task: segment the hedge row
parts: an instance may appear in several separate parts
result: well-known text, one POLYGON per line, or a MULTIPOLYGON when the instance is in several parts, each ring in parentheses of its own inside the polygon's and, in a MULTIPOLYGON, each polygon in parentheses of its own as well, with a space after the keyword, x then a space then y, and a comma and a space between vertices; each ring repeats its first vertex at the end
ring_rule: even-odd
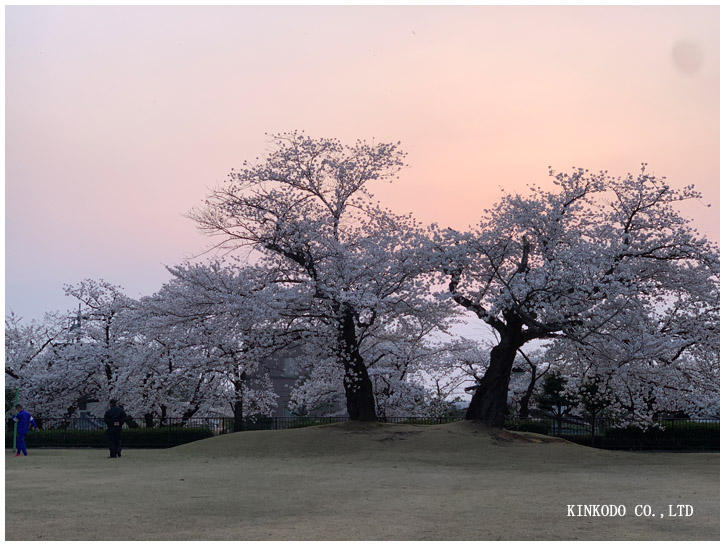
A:
POLYGON ((673 422, 661 424, 663 428, 652 428, 643 430, 638 427, 613 428, 607 430, 602 441, 601 447, 640 449, 706 450, 719 450, 720 440, 719 423, 673 422))
POLYGON ((505 428, 509 430, 538 433, 539 434, 547 435, 549 430, 549 422, 529 419, 521 419, 511 423, 507 423, 505 428))
MULTIPOLYGON (((122 434, 122 447, 143 448, 160 448, 171 447, 214 436, 212 431, 205 427, 190 428, 174 427, 160 427, 158 428, 145 428, 123 429, 122 434)), ((26 437, 26 444, 28 448, 39 447, 108 447, 108 440, 105 430, 89 431, 49 429, 45 430, 31 431, 26 437)), ((12 448, 13 440, 13 431, 6 431, 5 438, 5 445, 7 449, 12 448)))
MULTIPOLYGON (((600 448, 611 449, 664 450, 696 450, 717 451, 720 447, 719 422, 665 421, 658 424, 661 426, 644 429, 634 426, 616 428, 612 427, 592 437, 583 426, 581 433, 563 433, 561 437, 574 442, 600 448)), ((542 434, 548 434, 551 426, 555 426, 553 422, 534 420, 521 420, 507 425, 507 429, 531 432, 542 434)))

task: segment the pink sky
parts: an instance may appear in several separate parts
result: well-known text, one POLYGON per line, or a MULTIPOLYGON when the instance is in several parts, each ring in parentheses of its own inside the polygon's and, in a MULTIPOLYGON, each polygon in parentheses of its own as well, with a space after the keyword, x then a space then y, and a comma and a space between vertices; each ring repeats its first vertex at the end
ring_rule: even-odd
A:
POLYGON ((719 240, 719 7, 495 7, 103 7, 6 7, 6 308, 28 318, 72 304, 62 296, 61 284, 97 276, 125 287, 131 297, 153 293, 167 277, 163 264, 174 264, 203 250, 209 243, 183 215, 244 160, 262 155, 269 144, 263 133, 300 129, 311 135, 401 141, 410 165, 399 182, 376 192, 383 202, 400 211, 412 211, 421 219, 464 228, 504 190, 519 191, 532 182, 547 184, 547 165, 564 170, 574 165, 624 174, 646 160, 654 173, 667 176, 673 184, 695 184, 704 194, 703 202, 689 204, 686 211, 709 237, 719 240))

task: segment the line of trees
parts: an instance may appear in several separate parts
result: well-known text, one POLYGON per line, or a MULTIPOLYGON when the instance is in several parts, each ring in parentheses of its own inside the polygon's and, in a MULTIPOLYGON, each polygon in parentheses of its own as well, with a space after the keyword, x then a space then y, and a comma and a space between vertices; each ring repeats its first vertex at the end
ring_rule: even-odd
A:
POLYGON ((236 416, 269 412, 276 402, 263 362, 283 351, 294 350, 300 377, 293 391, 292 410, 306 413, 343 403, 351 420, 372 420, 391 415, 443 411, 467 383, 474 391, 465 417, 501 427, 512 402, 523 416, 547 372, 555 370, 583 393, 606 384, 608 409, 632 421, 648 420, 658 411, 682 410, 694 415, 719 407, 719 248, 697 232, 677 210, 678 202, 701 198, 692 186, 677 188, 645 171, 619 178, 580 169, 552 174, 553 188, 532 187, 526 195, 508 194, 484 213, 478 225, 466 231, 419 224, 411 215, 396 214, 374 199, 372 185, 396 180, 406 157, 397 144, 357 142, 351 146, 294 132, 275 135, 269 155, 236 171, 189 215, 229 258, 168 268, 173 278, 152 296, 134 301, 107 283, 88 281, 66 288, 82 305, 72 330, 63 315, 50 315, 44 323, 26 325, 11 315, 6 322, 6 379, 24 383, 24 389, 72 414, 78 393, 122 397, 145 414, 188 414, 230 407, 236 416), (450 329, 463 314, 472 314, 489 327, 496 341, 452 339, 450 329))

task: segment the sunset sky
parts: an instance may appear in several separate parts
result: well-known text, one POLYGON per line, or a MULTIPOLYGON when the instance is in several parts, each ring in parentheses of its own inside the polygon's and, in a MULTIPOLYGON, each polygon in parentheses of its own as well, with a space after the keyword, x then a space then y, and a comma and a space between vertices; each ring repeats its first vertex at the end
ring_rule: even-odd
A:
POLYGON ((411 211, 422 220, 465 228, 504 191, 523 191, 528 183, 548 184, 547 165, 563 170, 575 165, 618 174, 638 170, 641 161, 676 185, 695 184, 705 196, 685 209, 704 233, 719 241, 719 7, 472 7, 6 7, 6 308, 28 319, 73 305, 62 293, 62 284, 98 276, 123 287, 132 298, 153 293, 168 276, 163 264, 173 265, 202 251, 211 243, 184 215, 244 160, 263 155, 270 145, 264 133, 300 129, 313 136, 402 142, 409 165, 396 185, 380 186, 375 195, 397 211, 411 211))

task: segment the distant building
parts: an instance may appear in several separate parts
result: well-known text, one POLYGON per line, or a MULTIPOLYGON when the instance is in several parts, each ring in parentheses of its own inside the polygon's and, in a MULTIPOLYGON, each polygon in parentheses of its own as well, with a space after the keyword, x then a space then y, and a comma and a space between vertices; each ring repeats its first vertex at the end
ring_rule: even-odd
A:
POLYGON ((272 416, 275 417, 286 417, 291 416, 288 406, 290 399, 291 391, 295 384, 298 378, 298 370, 294 353, 284 353, 277 357, 271 358, 263 362, 260 368, 268 372, 273 386, 273 390, 278 396, 276 409, 272 416))

